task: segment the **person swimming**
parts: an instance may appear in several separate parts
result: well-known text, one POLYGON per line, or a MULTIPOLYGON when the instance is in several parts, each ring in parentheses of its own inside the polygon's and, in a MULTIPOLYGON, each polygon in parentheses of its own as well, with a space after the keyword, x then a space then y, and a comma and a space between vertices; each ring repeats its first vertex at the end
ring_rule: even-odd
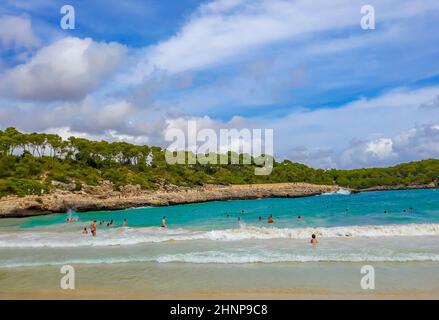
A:
POLYGON ((241 219, 242 218, 238 217, 238 221, 241 221, 241 219))
POLYGON ((262 221, 262 217, 260 215, 258 219, 260 221, 262 221))
POLYGON ((273 217, 271 213, 270 216, 268 218, 267 223, 272 224, 270 223, 274 223, 273 217))
POLYGON ((298 216, 297 219, 298 222, 301 222, 302 221, 302 217, 300 216, 298 216))
POLYGON ((312 245, 316 245, 318 242, 316 238, 316 235, 314 234, 312 234, 310 242, 312 245))
POLYGON ((123 227, 127 227, 127 219, 124 219, 123 222, 123 227))
POLYGON ((162 218, 162 222, 161 227, 163 228, 167 228, 166 220, 166 216, 163 216, 162 218))
POLYGON ((82 232, 82 234, 86 235, 87 234, 88 234, 87 228, 84 228, 82 232))

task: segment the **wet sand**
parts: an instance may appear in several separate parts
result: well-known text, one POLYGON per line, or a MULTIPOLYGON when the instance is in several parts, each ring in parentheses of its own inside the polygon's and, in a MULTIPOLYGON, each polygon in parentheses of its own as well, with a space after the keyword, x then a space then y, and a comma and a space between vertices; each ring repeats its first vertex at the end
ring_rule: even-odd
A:
POLYGON ((435 300, 439 299, 439 291, 422 292, 404 291, 373 293, 368 292, 360 293, 350 293, 346 294, 327 291, 323 289, 319 290, 300 290, 296 289, 286 290, 267 290, 263 289, 247 291, 248 290, 228 292, 191 292, 174 294, 164 293, 141 292, 112 290, 105 290, 94 288, 86 288, 79 290, 52 290, 18 291, 12 290, 8 292, 0 291, 0 300, 86 300, 90 299, 107 300, 163 300, 167 299, 172 300, 310 300, 406 300, 435 300))
POLYGON ((265 300, 278 299, 439 299, 439 263, 375 263, 376 283, 376 290, 364 290, 360 288, 361 269, 362 263, 300 263, 266 264, 224 265, 172 263, 168 264, 148 263, 139 263, 96 265, 75 265, 75 290, 64 290, 60 288, 60 279, 64 276, 60 272, 60 266, 53 266, 0 269, 0 299, 177 299, 261 299, 265 300))

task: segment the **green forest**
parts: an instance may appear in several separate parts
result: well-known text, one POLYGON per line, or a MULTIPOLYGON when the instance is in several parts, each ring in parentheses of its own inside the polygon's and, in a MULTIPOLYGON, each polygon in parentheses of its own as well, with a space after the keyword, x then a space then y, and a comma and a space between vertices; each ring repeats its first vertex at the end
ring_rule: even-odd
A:
MULTIPOLYGON (((437 183, 439 175, 439 160, 432 159, 402 164, 387 168, 374 168, 347 170, 332 170, 314 169, 302 164, 289 161, 274 162, 272 173, 263 177, 254 174, 255 165, 232 164, 222 165, 218 164, 170 165, 165 161, 165 150, 159 147, 134 145, 123 142, 92 141, 74 137, 64 140, 59 135, 40 133, 22 133, 13 128, 8 128, 4 131, 0 130, 0 197, 13 194, 21 196, 51 192, 52 181, 75 184, 78 191, 85 185, 98 185, 104 180, 110 180, 116 189, 129 184, 139 185, 144 189, 156 189, 166 184, 192 187, 207 184, 238 184, 296 182, 306 182, 318 184, 334 184, 355 189, 362 189, 375 186, 407 185, 437 183)), ((229 152, 228 157, 237 156, 229 152)))

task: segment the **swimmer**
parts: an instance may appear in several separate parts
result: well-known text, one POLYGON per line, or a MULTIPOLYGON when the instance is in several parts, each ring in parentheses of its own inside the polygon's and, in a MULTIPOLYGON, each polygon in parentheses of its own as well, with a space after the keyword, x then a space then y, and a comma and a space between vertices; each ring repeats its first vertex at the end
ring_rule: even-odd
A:
POLYGON ((166 220, 166 216, 163 216, 162 221, 161 227, 163 228, 167 228, 166 220))
POLYGON ((316 235, 314 234, 312 234, 311 241, 309 242, 313 245, 316 245, 318 242, 316 238, 316 235))
POLYGON ((125 218, 123 221, 123 227, 127 227, 127 221, 125 218))
POLYGON ((84 228, 82 232, 82 234, 86 235, 87 234, 88 234, 87 228, 84 228))
POLYGON ((267 223, 272 224, 270 223, 274 223, 274 221, 271 213, 270 216, 268 218, 267 223))
POLYGON ((387 214, 389 212, 386 210, 384 210, 384 214, 387 214))
POLYGON ((242 218, 238 217, 238 221, 241 221, 241 219, 242 218))
POLYGON ((262 221, 262 217, 260 215, 258 219, 260 221, 262 221))
POLYGON ((298 222, 301 222, 302 221, 302 217, 300 216, 298 216, 297 219, 298 222))

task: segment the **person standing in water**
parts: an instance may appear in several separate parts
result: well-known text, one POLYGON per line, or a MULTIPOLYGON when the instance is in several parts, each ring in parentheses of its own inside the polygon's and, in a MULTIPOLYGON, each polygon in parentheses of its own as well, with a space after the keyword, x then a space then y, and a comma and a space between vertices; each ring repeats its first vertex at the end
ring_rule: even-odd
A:
POLYGON ((312 234, 310 243, 313 245, 317 245, 318 241, 317 242, 316 235, 314 234, 312 234))
POLYGON ((127 221, 125 218, 123 221, 123 227, 127 227, 127 221))
POLYGON ((273 217, 271 213, 270 216, 268 218, 267 223, 272 224, 270 223, 274 223, 273 217))
POLYGON ((300 216, 298 216, 297 219, 298 222, 301 222, 302 221, 302 217, 300 216))
POLYGON ((86 235, 87 234, 88 234, 87 228, 84 228, 82 232, 82 234, 86 235))
POLYGON ((95 237, 97 232, 97 223, 95 219, 90 225, 90 228, 92 236, 95 237))
POLYGON ((161 227, 163 228, 167 228, 166 220, 166 216, 163 216, 162 221, 161 227))

